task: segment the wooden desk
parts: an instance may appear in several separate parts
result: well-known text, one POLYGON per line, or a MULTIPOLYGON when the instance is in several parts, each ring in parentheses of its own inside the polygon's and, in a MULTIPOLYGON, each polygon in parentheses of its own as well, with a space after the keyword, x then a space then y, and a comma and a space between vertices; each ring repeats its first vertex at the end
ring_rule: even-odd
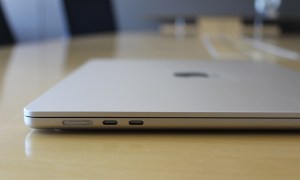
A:
MULTIPOLYGON (((176 39, 169 36, 162 36, 154 34, 141 33, 137 34, 91 36, 69 40, 24 44, 0 49, 0 143, 0 179, 142 179, 265 179, 300 179, 300 131, 210 131, 206 130, 192 131, 138 131, 134 132, 122 131, 78 131, 32 130, 24 125, 22 108, 91 57, 137 58, 211 59, 210 55, 201 41, 197 38, 176 39)), ((300 37, 282 37, 272 40, 275 44, 300 52, 300 37)), ((278 57, 266 61, 272 63, 278 63, 300 71, 300 60, 291 60, 278 57)))

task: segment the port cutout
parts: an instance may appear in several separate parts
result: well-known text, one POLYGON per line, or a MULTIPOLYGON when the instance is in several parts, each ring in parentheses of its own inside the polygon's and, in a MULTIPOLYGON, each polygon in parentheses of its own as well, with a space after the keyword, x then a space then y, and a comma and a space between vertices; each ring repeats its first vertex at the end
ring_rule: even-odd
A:
POLYGON ((119 123, 115 120, 104 120, 103 123, 103 125, 116 125, 119 123))
POLYGON ((62 123, 64 126, 69 126, 67 125, 72 126, 78 126, 89 125, 93 125, 93 121, 91 120, 63 120, 62 123))
POLYGON ((145 123, 141 120, 130 120, 129 123, 129 125, 142 125, 145 123))

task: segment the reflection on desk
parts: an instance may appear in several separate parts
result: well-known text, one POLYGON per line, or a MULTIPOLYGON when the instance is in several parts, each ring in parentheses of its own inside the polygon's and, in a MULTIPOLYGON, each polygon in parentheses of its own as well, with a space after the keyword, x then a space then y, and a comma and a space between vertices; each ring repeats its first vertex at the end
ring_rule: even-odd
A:
MULTIPOLYGON (((293 174, 295 169, 299 164, 300 156, 299 158, 300 145, 297 145, 300 139, 299 132, 295 131, 209 131, 207 130, 189 131, 97 131, 37 130, 33 130, 25 137, 25 151, 27 162, 35 162, 36 166, 40 166, 53 172, 60 174, 66 174, 60 177, 70 177, 64 172, 73 172, 80 171, 79 175, 83 175, 89 172, 92 177, 99 177, 107 179, 120 179, 123 177, 130 177, 130 179, 167 179, 197 178, 206 177, 213 179, 226 179, 252 177, 255 179, 266 179, 274 177, 288 177, 287 174, 293 174), (292 159, 289 157, 298 157, 292 159)), ((40 176, 47 174, 47 172, 37 172, 36 174, 40 176)))

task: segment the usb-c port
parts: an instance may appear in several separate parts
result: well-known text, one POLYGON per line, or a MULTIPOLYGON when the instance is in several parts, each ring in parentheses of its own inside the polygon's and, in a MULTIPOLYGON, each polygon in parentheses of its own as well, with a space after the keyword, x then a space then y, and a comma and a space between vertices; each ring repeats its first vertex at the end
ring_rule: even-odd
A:
POLYGON ((116 125, 119 123, 115 120, 104 120, 103 123, 103 125, 116 125))
POLYGON ((145 123, 141 120, 130 120, 129 123, 129 125, 142 125, 145 123))

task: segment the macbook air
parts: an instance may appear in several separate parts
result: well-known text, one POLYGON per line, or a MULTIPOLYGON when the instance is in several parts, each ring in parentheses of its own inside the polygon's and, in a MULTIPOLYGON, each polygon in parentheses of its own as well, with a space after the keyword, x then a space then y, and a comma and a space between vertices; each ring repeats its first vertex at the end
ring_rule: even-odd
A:
POLYGON ((72 129, 171 129, 184 128, 188 129, 205 128, 300 128, 300 73, 274 64, 258 62, 240 61, 169 60, 158 60, 94 59, 83 65, 73 73, 24 108, 24 120, 26 125, 33 128, 72 129))

